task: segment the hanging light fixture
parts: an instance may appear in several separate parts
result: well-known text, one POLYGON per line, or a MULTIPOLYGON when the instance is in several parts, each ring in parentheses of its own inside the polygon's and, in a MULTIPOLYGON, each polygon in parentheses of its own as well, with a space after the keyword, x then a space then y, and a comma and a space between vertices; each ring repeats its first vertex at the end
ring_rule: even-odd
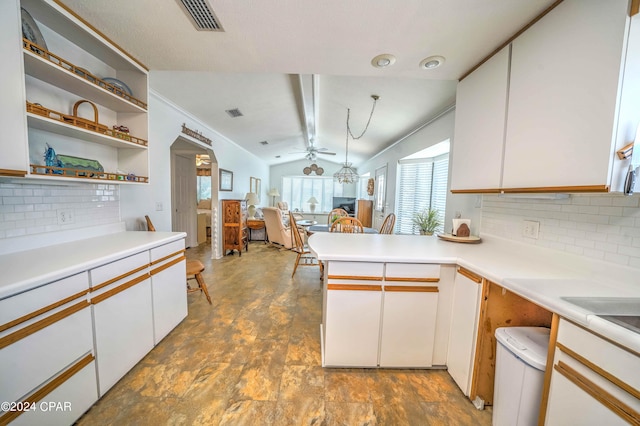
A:
POLYGON ((351 131, 349 123, 350 113, 350 109, 347 109, 347 119, 346 128, 347 126, 346 140, 345 161, 342 168, 334 174, 334 179, 339 183, 345 183, 349 184, 357 182, 359 178, 358 174, 352 167, 352 163, 348 162, 348 144, 350 135, 353 140, 357 140, 363 137, 369 126, 379 95, 370 95, 373 100, 373 104, 368 121, 364 129, 360 135, 356 137, 351 131))

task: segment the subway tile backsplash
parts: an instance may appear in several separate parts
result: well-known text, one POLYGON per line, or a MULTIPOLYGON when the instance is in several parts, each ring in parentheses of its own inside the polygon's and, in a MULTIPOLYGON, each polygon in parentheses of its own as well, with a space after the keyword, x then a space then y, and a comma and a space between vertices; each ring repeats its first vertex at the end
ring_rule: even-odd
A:
POLYGON ((552 200, 521 198, 508 198, 495 195, 483 195, 482 209, 481 232, 530 244, 559 250, 587 257, 640 269, 640 198, 637 194, 632 196, 612 195, 581 195, 572 195, 566 199, 552 200), (523 237, 523 220, 537 221, 541 224, 538 239, 523 237))
POLYGON ((116 223, 120 221, 120 189, 118 185, 102 184, 57 185, 43 184, 28 184, 0 183, 0 239, 10 238, 57 231, 63 231, 92 226, 116 223))

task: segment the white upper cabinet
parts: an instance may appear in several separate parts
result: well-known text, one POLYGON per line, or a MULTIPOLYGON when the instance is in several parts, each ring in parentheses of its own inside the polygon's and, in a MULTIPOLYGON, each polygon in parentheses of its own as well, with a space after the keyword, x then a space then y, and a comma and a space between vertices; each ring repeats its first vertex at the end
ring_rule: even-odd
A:
POLYGON ((496 191, 501 185, 502 155, 504 140, 508 89, 510 48, 508 45, 458 84, 457 90, 454 144, 453 143, 451 190, 482 190, 486 192, 496 191))
MULTIPOLYGON (((9 127, 14 136, 13 147, 20 152, 0 161, 0 169, 9 169, 3 175, 17 175, 9 170, 24 170, 27 178, 68 179, 87 182, 106 181, 113 183, 146 183, 149 175, 148 150, 148 70, 55 0, 7 0, 2 3, 1 51, 14 60, 6 61, 0 75, 12 82, 10 95, 2 99, 3 114, 0 119, 3 128, 9 127), (51 146, 57 155, 50 164, 46 164, 44 152, 51 146), (24 39, 20 22, 26 17, 27 28, 35 35, 24 39), (30 41, 47 49, 43 50, 33 46, 30 41), (97 168, 88 172, 86 168, 91 165, 97 168)), ((2 142, 0 146, 5 154, 6 143, 2 142)))
MULTIPOLYGON (((627 0, 598 1, 566 0, 513 41, 503 183, 504 188, 574 186, 609 186, 614 164, 618 123, 618 110, 623 83, 627 38, 630 20, 628 16, 629 4, 627 0)), ((634 130, 640 118, 639 114, 631 124, 634 130)))
POLYGON ((456 112, 456 127, 452 164, 453 169, 451 190, 461 192, 495 192, 496 188, 505 192, 601 192, 622 191, 628 160, 619 160, 615 151, 633 141, 640 118, 640 17, 629 17, 630 2, 626 0, 565 0, 512 41, 510 59, 504 49, 460 82, 456 112), (506 98, 506 109, 500 108, 506 98))

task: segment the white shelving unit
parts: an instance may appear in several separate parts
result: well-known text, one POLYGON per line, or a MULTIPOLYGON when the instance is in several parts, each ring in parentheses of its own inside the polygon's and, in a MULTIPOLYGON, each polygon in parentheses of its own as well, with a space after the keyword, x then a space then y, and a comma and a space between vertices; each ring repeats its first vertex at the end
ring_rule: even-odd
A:
MULTIPOLYGON (((123 184, 147 183, 149 174, 148 139, 148 70, 56 0, 6 0, 1 7, 0 30, 4 43, 0 44, 0 54, 5 55, 5 69, 0 77, 19 86, 20 90, 3 99, 3 110, 9 111, 0 118, 0 124, 12 135, 12 140, 0 142, 0 149, 8 154, 0 160, 0 176, 22 176, 30 178, 88 182, 103 182, 123 184), (59 154, 98 161, 104 167, 104 173, 86 173, 87 177, 77 177, 66 174, 46 174, 45 164, 44 153, 49 145, 59 154), (81 100, 88 100, 96 106, 98 123, 111 129, 115 126, 126 126, 131 133, 105 133, 101 131, 79 127, 65 117, 73 116, 72 105, 81 100), (24 43, 21 29, 21 8, 25 9, 35 21, 47 45, 47 52, 34 51, 28 43, 24 43), (115 78, 126 84, 132 91, 130 96, 107 83, 102 78, 115 78), (43 106, 41 111, 27 110, 27 102, 43 106)), ((94 110, 84 103, 78 109, 77 116, 90 121, 95 121, 94 110)))

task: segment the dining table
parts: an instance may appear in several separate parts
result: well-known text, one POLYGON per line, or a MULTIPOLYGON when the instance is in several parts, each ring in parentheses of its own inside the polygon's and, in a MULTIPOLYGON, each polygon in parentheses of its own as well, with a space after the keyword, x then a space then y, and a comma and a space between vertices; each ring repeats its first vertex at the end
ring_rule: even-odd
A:
MULTIPOLYGON (((330 227, 329 225, 321 224, 317 224, 309 227, 307 229, 308 234, 312 234, 316 232, 330 232, 330 227)), ((363 227, 363 229, 364 233, 369 234, 377 234, 378 232, 379 231, 375 228, 367 227, 363 227)))

